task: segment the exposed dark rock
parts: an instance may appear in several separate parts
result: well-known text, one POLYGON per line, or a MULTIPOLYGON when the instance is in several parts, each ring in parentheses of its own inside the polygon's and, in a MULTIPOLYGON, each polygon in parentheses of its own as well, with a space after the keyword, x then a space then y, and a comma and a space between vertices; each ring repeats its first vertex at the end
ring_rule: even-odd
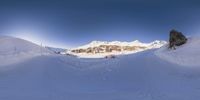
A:
POLYGON ((179 46, 185 44, 187 42, 187 38, 180 32, 177 31, 173 29, 173 30, 170 31, 170 37, 169 41, 170 45, 169 43, 169 48, 170 48, 173 49, 171 48, 175 49, 175 46, 179 46))

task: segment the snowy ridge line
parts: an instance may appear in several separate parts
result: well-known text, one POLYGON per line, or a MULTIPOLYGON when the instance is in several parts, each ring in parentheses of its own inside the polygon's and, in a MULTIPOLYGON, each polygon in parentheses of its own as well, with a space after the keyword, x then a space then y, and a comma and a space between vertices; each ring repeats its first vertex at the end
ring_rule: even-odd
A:
POLYGON ((147 43, 143 43, 138 40, 134 40, 136 41, 128 42, 114 41, 109 42, 107 41, 93 41, 88 44, 75 48, 72 48, 72 50, 75 49, 86 49, 90 47, 97 47, 101 45, 110 45, 125 46, 149 46, 155 44, 159 45, 160 44, 166 44, 166 41, 158 40, 152 41, 154 42, 147 43))

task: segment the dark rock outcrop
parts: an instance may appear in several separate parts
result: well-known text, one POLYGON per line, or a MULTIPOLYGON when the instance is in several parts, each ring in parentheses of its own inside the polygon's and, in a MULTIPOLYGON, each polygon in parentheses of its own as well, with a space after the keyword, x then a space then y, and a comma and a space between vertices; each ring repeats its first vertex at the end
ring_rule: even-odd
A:
POLYGON ((173 30, 170 31, 170 35, 169 44, 169 48, 171 48, 175 49, 175 46, 179 46, 185 44, 187 42, 187 38, 180 32, 177 31, 173 29, 173 30))

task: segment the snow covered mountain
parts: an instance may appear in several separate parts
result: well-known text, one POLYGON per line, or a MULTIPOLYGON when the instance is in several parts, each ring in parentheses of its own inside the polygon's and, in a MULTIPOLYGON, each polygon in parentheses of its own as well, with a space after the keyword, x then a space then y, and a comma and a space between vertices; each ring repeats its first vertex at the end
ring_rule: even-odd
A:
POLYGON ((79 48, 73 48, 76 49, 86 49, 92 47, 98 47, 102 45, 110 45, 125 46, 148 46, 159 47, 163 45, 164 44, 166 44, 166 41, 162 41, 156 40, 150 43, 143 43, 138 40, 137 40, 130 42, 126 42, 114 41, 110 42, 104 41, 93 41, 90 43, 86 45, 78 47, 79 48))
POLYGON ((150 43, 143 43, 137 40, 136 40, 132 42, 126 42, 114 41, 110 42, 104 41, 93 41, 90 43, 86 45, 76 48, 72 49, 70 53, 71 53, 80 57, 103 57, 107 55, 111 55, 127 54, 139 52, 146 50, 152 49, 159 48, 167 43, 168 42, 163 41, 159 41, 157 40, 150 43))
POLYGON ((196 100, 200 98, 200 65, 199 61, 200 57, 200 38, 189 38, 187 43, 179 47, 175 50, 168 49, 167 46, 134 54, 119 56, 113 59, 87 59, 77 58, 72 56, 60 55, 39 55, 41 47, 26 41, 19 39, 5 37, 7 38, 1 38, 0 45, 1 49, 0 56, 2 57, 0 60, 0 100, 196 100), (26 56, 32 54, 32 58, 24 59, 19 62, 13 62, 12 57, 20 58, 24 56, 20 53, 25 53, 26 56), (6 65, 2 65, 4 61, 10 63, 6 65), (19 52, 19 56, 16 56, 15 50, 19 52), (8 60, 5 56, 10 55, 8 60), (34 56, 36 54, 39 56, 34 56))

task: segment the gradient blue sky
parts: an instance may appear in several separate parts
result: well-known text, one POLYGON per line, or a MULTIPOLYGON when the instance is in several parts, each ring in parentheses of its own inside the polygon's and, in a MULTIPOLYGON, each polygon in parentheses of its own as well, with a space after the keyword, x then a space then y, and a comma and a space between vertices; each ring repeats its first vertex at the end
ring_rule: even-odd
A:
POLYGON ((170 29, 176 29, 180 31, 189 36, 200 33, 200 1, 196 0, 0 0, 0 35, 9 35, 18 37, 26 39, 35 42, 39 44, 42 42, 44 45, 48 45, 56 47, 66 47, 64 48, 74 47, 88 43, 93 40, 100 40, 111 41, 115 40, 124 41, 132 41, 137 39, 144 42, 149 42, 155 40, 167 40, 170 29))

